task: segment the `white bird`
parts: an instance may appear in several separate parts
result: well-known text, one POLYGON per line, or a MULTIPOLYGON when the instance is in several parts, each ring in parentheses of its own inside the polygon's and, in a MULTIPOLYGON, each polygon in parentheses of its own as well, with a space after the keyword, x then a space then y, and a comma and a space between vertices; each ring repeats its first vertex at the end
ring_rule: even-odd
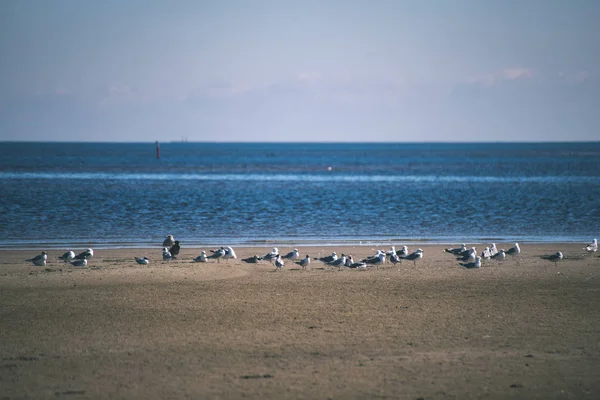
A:
POLYGON ((334 261, 338 259, 338 257, 335 251, 329 256, 318 258, 316 259, 320 261, 321 261, 325 263, 329 263, 334 261))
POLYGON ((492 255, 489 247, 487 247, 482 251, 481 258, 484 259, 490 259, 492 255))
POLYGON ((93 257, 94 253, 93 249, 89 248, 85 251, 80 253, 73 258, 79 260, 84 259, 89 259, 93 257))
POLYGON ((379 267, 379 265, 381 265, 385 262, 386 254, 383 252, 379 252, 379 254, 374 257, 362 260, 362 262, 366 263, 368 265, 372 265, 376 266, 377 270, 379 267))
POLYGON ((201 253, 201 254, 195 258, 194 259, 195 262, 207 262, 207 256, 205 251, 203 249, 201 253))
MULTIPOLYGON (((342 253, 340 258, 336 259, 336 260, 329 263, 326 263, 329 265, 333 267, 338 267, 338 269, 345 265, 346 261, 346 256, 342 253)), ((384 256, 385 258, 385 255, 384 256)))
POLYGON ((396 265, 399 261, 400 263, 400 258, 395 252, 389 255, 390 261, 393 265, 396 265))
POLYGON ((423 250, 419 248, 414 252, 405 257, 406 260, 411 260, 413 261, 415 266, 416 266, 416 261, 423 258, 423 250))
POLYGON ((150 261, 145 255, 143 258, 141 258, 135 257, 136 262, 139 264, 144 265, 148 265, 150 261))
POLYGON ((556 264, 554 265, 557 266, 557 262, 564 259, 562 252, 558 251, 557 253, 550 255, 542 256, 543 259, 548 260, 556 264))
POLYGON ((303 270, 307 268, 310 263, 310 257, 309 255, 305 255, 307 256, 303 259, 295 263, 301 266, 303 270))
POLYGON ((458 261, 468 262, 472 262, 475 261, 477 255, 476 253, 476 249, 475 247, 471 247, 465 254, 463 251, 462 255, 463 254, 462 256, 457 258, 458 261))
POLYGON ((498 253, 494 254, 491 258, 500 262, 504 261, 506 257, 505 251, 504 249, 500 249, 498 253))
POLYGON ((225 254, 226 253, 224 248, 222 246, 220 249, 216 250, 211 250, 212 254, 206 258, 209 259, 217 259, 218 262, 220 262, 220 258, 222 258, 225 254))
POLYGON ((62 256, 58 257, 65 262, 72 260, 75 258, 75 253, 72 251, 67 251, 69 252, 65 252, 62 256))
POLYGON ((168 247, 164 247, 162 251, 163 262, 164 261, 168 261, 172 259, 172 256, 170 252, 169 251, 168 247))
POLYGON ((354 262, 354 261, 351 255, 348 255, 345 266, 349 268, 366 269, 367 264, 363 262, 354 262))
POLYGON ((591 254, 597 251, 598 250, 598 246, 597 239, 593 239, 593 242, 589 244, 584 248, 587 252, 591 254))
POLYGON ((42 251, 42 253, 30 259, 24 260, 27 261, 32 262, 34 265, 39 266, 46 266, 47 258, 47 253, 44 251, 42 251))
POLYGON ((285 259, 295 260, 300 259, 300 257, 299 250, 296 248, 292 251, 283 256, 282 258, 285 259))
POLYGON ((87 266, 88 263, 86 258, 81 258, 83 259, 76 259, 70 262, 71 265, 78 267, 83 267, 87 266))
POLYGON ((163 247, 167 247, 169 248, 175 244, 175 241, 173 235, 167 235, 164 240, 162 245, 163 247))
POLYGON ((444 249, 444 252, 447 252, 456 255, 458 255, 463 252, 467 250, 466 246, 465 244, 461 244, 461 247, 457 248, 448 248, 444 249))
POLYGON ((391 256, 392 254, 396 254, 395 246, 391 246, 390 251, 389 249, 386 253, 387 256, 391 256))
POLYGON ((396 253, 399 257, 401 259, 409 254, 407 246, 402 246, 402 249, 397 251, 396 253))
POLYGON ((281 270, 283 268, 284 264, 283 260, 282 260, 280 255, 278 254, 275 259, 275 262, 276 270, 281 270))
POLYGON ((274 247, 271 252, 270 252, 266 254, 261 258, 264 260, 266 260, 272 263, 279 255, 279 251, 278 248, 274 247))
POLYGON ((516 256, 520 254, 522 252, 518 243, 515 243, 515 245, 513 247, 506 251, 506 254, 509 255, 516 256))
POLYGON ((460 265, 466 268, 471 269, 476 268, 480 268, 481 266, 481 257, 479 256, 477 256, 474 262, 466 263, 460 263, 460 265))
POLYGON ((498 250, 495 243, 491 243, 490 248, 489 246, 490 252, 490 256, 493 256, 498 253, 498 250))
POLYGON ((224 250, 225 250, 225 254, 223 256, 224 259, 228 261, 230 259, 237 259, 237 256, 235 252, 231 246, 227 246, 224 250))

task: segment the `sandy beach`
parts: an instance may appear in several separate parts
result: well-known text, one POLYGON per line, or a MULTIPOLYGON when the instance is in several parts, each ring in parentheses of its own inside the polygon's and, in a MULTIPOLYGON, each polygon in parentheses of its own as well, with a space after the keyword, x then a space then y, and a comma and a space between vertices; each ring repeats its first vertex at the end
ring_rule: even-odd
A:
MULTIPOLYGON (((76 268, 57 259, 65 250, 48 251, 49 265, 39 268, 25 261, 41 251, 0 251, 0 399, 85 398, 296 398, 507 399, 598 399, 600 393, 600 257, 585 254, 582 244, 523 244, 520 261, 509 257, 504 263, 486 262, 481 269, 465 269, 439 245, 423 245, 424 259, 415 266, 411 261, 364 271, 330 268, 315 260, 307 272, 288 261, 281 272, 268 263, 246 264, 239 259, 268 252, 270 248, 236 248, 238 259, 227 262, 193 263, 201 249, 183 249, 177 260, 162 262, 160 248, 96 250, 87 268, 76 268), (560 250, 567 257, 556 265, 540 257, 560 250), (152 260, 148 266, 135 264, 134 258, 146 255, 152 260)), ((335 252, 353 255, 356 260, 374 254, 376 246, 324 247, 299 248, 301 253, 315 258, 335 252)), ((512 244, 498 243, 498 248, 508 249, 512 244)), ((279 246, 283 255, 292 248, 279 246)))

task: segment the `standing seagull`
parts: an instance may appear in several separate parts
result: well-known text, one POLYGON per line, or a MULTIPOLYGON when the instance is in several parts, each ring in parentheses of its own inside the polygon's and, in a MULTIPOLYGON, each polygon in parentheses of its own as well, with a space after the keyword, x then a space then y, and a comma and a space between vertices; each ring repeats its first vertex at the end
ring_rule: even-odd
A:
POLYGON ((281 270, 284 265, 284 261, 282 260, 280 255, 278 253, 275 259, 275 262, 276 270, 281 270))
POLYGON ((588 244, 584 249, 589 253, 592 254, 598 250, 598 246, 597 239, 593 239, 592 243, 588 244))
POLYGON ((39 266, 46 266, 47 258, 47 253, 44 251, 42 251, 42 253, 30 259, 24 260, 27 261, 32 262, 34 265, 39 266))
POLYGON ((227 246, 224 250, 225 250, 225 254, 223 256, 224 259, 228 261, 230 259, 237 259, 237 256, 235 252, 231 246, 227 246))
POLYGON ((389 259, 390 257, 390 262, 395 266, 399 261, 400 263, 400 258, 395 252, 391 254, 390 253, 389 259))
POLYGON ((498 253, 498 250, 495 243, 491 243, 490 247, 489 248, 490 252, 490 256, 493 256, 498 253))
POLYGON ((542 259, 548 260, 552 262, 557 266, 557 262, 564 259, 563 253, 559 251, 556 253, 551 255, 541 256, 542 259))
MULTIPOLYGON (((345 265, 346 261, 346 256, 342 253, 340 258, 327 264, 334 267, 338 267, 338 270, 342 268, 341 267, 345 265)), ((384 256, 385 258, 385 255, 384 256)))
POLYGON ((93 257, 94 253, 94 251, 90 248, 89 248, 85 251, 80 253, 74 257, 74 259, 79 260, 85 259, 89 259, 93 257))
POLYGON ((413 261, 415 266, 416 266, 416 261, 423 258, 423 250, 419 248, 414 252, 405 257, 406 260, 411 260, 413 261))
POLYGON ((136 262, 139 264, 144 265, 148 265, 150 261, 145 255, 143 258, 141 258, 135 257, 136 262))
POLYGON ((206 258, 209 259, 217 259, 218 262, 220 262, 220 259, 225 256, 225 250, 222 246, 220 249, 216 250, 209 250, 214 254, 212 254, 206 258))
POLYGON ((172 255, 169 251, 167 247, 164 247, 162 251, 163 262, 164 261, 168 261, 172 259, 172 255))
POLYGON ((364 259, 361 261, 368 265, 372 265, 376 266, 377 269, 379 269, 379 265, 382 265, 385 261, 386 256, 384 252, 379 252, 379 254, 374 257, 366 259, 364 259))
POLYGON ((167 235, 164 240, 162 246, 165 247, 170 247, 174 245, 175 243, 175 241, 173 235, 167 235))
POLYGON ((262 259, 270 262, 273 263, 275 259, 279 256, 279 252, 278 248, 274 247, 271 252, 268 253, 263 256, 262 259))
POLYGON ((477 256, 474 262, 466 263, 460 263, 460 265, 464 267, 469 269, 480 268, 481 266, 481 257, 479 256, 477 256))
POLYGON ((65 252, 62 256, 58 257, 65 262, 72 260, 75 258, 75 253, 72 251, 67 251, 69 252, 65 252))
POLYGON ((201 253, 201 254, 194 259, 195 262, 207 262, 207 258, 206 253, 203 249, 201 253))
POLYGON ((288 259, 295 260, 300 259, 300 257, 299 250, 296 248, 282 257, 284 259, 288 259))
POLYGON ((180 246, 180 242, 176 240, 173 245, 173 246, 170 247, 169 252, 170 252, 173 259, 176 259, 176 257, 180 252, 181 247, 180 246))
POLYGON ((309 255, 305 255, 307 256, 303 259, 295 263, 301 266, 304 271, 308 266, 309 265, 311 260, 309 255))

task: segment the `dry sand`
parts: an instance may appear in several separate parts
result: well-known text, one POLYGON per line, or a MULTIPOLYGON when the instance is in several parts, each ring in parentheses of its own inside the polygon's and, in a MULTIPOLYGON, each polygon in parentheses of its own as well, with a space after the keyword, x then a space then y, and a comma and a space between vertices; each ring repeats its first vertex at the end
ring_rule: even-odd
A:
MULTIPOLYGON (((580 244, 524 244, 520 266, 513 258, 502 264, 490 263, 477 270, 464 269, 438 245, 422 246, 426 258, 415 267, 411 262, 364 271, 328 269, 315 260, 310 271, 293 270, 288 266, 277 272, 266 262, 255 265, 242 263, 239 259, 271 250, 267 248, 237 248, 238 261, 226 263, 191 263, 200 249, 183 249, 178 261, 160 262, 160 249, 97 250, 87 269, 76 268, 56 260, 63 251, 50 251, 48 267, 36 267, 23 261, 39 252, 0 251, 0 399, 159 398, 365 398, 440 399, 446 398, 599 399, 600 391, 600 257, 585 255, 580 244), (568 257, 556 266, 539 256, 561 250, 568 257), (147 255, 153 260, 149 266, 136 265, 132 257, 147 255)), ((349 253, 358 259, 374 253, 373 246, 299 249, 315 258, 334 251, 349 253)))

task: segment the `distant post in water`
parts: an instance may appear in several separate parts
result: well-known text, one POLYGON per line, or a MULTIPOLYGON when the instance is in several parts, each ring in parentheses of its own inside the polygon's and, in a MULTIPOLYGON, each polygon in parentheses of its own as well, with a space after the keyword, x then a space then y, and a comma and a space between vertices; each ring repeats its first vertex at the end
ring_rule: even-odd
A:
POLYGON ((160 142, 156 141, 156 158, 159 159, 160 159, 160 148, 159 143, 160 142))

